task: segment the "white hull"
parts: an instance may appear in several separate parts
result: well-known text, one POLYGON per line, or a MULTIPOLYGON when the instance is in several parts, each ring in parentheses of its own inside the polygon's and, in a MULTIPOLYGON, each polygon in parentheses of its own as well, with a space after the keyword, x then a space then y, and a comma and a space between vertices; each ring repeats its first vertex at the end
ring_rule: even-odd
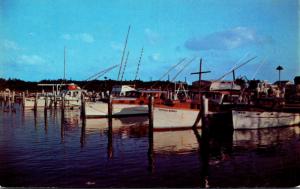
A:
MULTIPOLYGON (((112 107, 113 107, 112 114, 115 115, 133 115, 146 114, 148 111, 148 106, 146 105, 125 104, 124 104, 113 104, 112 107)), ((106 117, 108 114, 108 105, 107 103, 99 102, 86 102, 85 105, 85 110, 86 116, 87 118, 106 117)))
MULTIPOLYGON (((71 99, 65 99, 65 107, 77 107, 81 106, 81 101, 82 100, 73 98, 75 99, 69 98, 71 99)), ((24 108, 33 108, 35 103, 35 98, 25 98, 24 101, 24 108)), ((43 97, 41 97, 37 99, 37 107, 45 107, 45 98, 43 97)), ((61 106, 61 101, 58 97, 57 100, 57 106, 61 106)), ((51 98, 48 98, 47 105, 49 107, 51 102, 51 98)))
MULTIPOLYGON (((199 111, 199 110, 179 109, 154 107, 153 118, 153 128, 156 129, 183 129, 192 128, 198 115, 199 111)), ((201 120, 200 120, 197 126, 201 126, 201 120)))
POLYGON ((251 111, 242 111, 232 110, 233 128, 236 129, 254 129, 267 128, 284 126, 288 126, 300 124, 300 113, 296 113, 276 112, 269 112, 263 111, 265 112, 251 111))

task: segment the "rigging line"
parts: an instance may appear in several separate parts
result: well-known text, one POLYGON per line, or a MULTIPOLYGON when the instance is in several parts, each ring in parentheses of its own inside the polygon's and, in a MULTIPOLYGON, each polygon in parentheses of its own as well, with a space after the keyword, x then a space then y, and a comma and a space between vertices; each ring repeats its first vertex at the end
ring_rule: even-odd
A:
POLYGON ((99 78, 100 76, 98 75, 101 75, 102 73, 102 75, 115 68, 120 65, 118 64, 113 66, 112 66, 97 73, 90 77, 85 80, 85 81, 89 81, 93 79, 99 78))
POLYGON ((257 56, 253 57, 249 59, 241 64, 233 68, 229 71, 223 75, 223 76, 216 80, 217 81, 222 80, 225 76, 229 75, 232 71, 236 70, 241 67, 248 63, 254 59, 257 58, 255 57, 257 56))
POLYGON ((255 72, 252 77, 252 81, 262 66, 266 61, 266 56, 261 62, 259 66, 255 72))
MULTIPOLYGON (((104 70, 96 74, 94 74, 94 79, 96 79, 102 76, 113 69, 119 66, 119 64, 118 64, 116 65, 115 65, 104 70)), ((87 83, 81 88, 83 89, 89 84, 87 83)), ((90 81, 90 79, 93 79, 91 77, 88 79, 84 81, 90 81)))
POLYGON ((174 65, 164 74, 162 74, 164 75, 160 77, 151 87, 154 87, 158 82, 159 81, 164 77, 171 71, 186 60, 186 58, 182 58, 184 59, 181 59, 178 63, 174 65))
POLYGON ((189 61, 186 63, 185 64, 183 68, 175 75, 171 81, 171 82, 175 82, 174 81, 177 77, 189 64, 194 61, 196 57, 193 58, 189 61))
POLYGON ((241 61, 249 56, 250 53, 248 52, 246 53, 245 54, 245 55, 238 60, 231 69, 232 70, 239 64, 240 64, 241 61))
POLYGON ((120 75, 122 68, 124 56, 126 50, 128 38, 131 26, 129 24, 129 26, 126 38, 124 48, 122 54, 120 65, 119 72, 118 71, 118 76, 117 80, 119 80, 120 75))

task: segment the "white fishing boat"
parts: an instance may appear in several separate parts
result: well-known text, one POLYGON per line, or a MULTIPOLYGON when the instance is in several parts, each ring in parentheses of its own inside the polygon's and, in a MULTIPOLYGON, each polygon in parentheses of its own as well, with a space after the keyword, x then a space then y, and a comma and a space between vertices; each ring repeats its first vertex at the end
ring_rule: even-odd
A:
MULTIPOLYGON (((135 115, 146 114, 148 111, 148 106, 146 105, 132 104, 122 103, 113 103, 112 108, 112 114, 116 116, 129 115, 135 115)), ((99 101, 97 102, 86 102, 85 105, 85 114, 86 118, 96 118, 107 117, 108 113, 108 103, 107 103, 99 101)), ((128 100, 130 99, 125 99, 128 100)))
MULTIPOLYGON (((153 115, 153 128, 157 130, 174 129, 172 130, 179 129, 183 129, 192 128, 196 120, 199 113, 199 109, 192 109, 175 107, 159 106, 154 106, 153 115)), ((197 125, 199 128, 201 125, 201 119, 197 125)))
POLYGON ((300 124, 300 113, 289 112, 275 111, 271 111, 243 110, 232 110, 232 114, 233 128, 236 129, 251 129, 270 128, 275 127, 288 126, 300 124))
POLYGON ((23 102, 24 109, 25 108, 33 108, 35 105, 35 100, 36 102, 36 106, 39 108, 45 107, 45 105, 49 106, 54 103, 55 100, 57 102, 57 106, 60 106, 62 102, 63 97, 64 99, 65 107, 80 107, 81 105, 81 94, 85 91, 73 83, 69 83, 71 84, 39 84, 39 86, 51 86, 54 88, 56 85, 57 90, 52 92, 44 93, 36 93, 37 97, 34 96, 30 97, 24 97, 23 102), (47 105, 46 103, 45 101, 47 101, 47 105), (67 86, 64 88, 62 87, 67 86))
MULTIPOLYGON (((136 98, 137 90, 130 86, 126 85, 118 85, 113 87, 112 92, 112 115, 115 116, 136 115, 145 114, 148 112, 148 108, 147 103, 145 103, 143 98, 139 98, 137 96, 136 98)), ((98 101, 94 102, 85 102, 84 107, 85 105, 85 114, 86 118, 96 118, 107 117, 108 113, 108 103, 106 103, 101 101, 98 101)))

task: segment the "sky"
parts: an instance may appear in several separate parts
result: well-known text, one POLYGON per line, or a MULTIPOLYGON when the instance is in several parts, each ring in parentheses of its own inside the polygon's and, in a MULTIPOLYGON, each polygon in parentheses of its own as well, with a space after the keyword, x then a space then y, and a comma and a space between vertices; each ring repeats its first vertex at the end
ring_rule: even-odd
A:
MULTIPOLYGON (((127 33, 130 25, 130 30, 123 60, 125 63, 126 56, 129 52, 123 80, 132 80, 136 77, 145 81, 163 79, 178 80, 190 82, 197 80, 197 75, 189 74, 199 70, 200 57, 203 62, 203 71, 212 71, 202 76, 207 80, 218 79, 235 67, 256 56, 256 58, 235 71, 236 77, 265 80, 272 82, 278 80, 278 72, 275 68, 280 65, 285 69, 281 71, 281 79, 293 81, 294 77, 300 74, 299 42, 300 38, 299 29, 300 1, 294 0, 141 0, 0 0, 0 78, 16 78, 28 81, 39 81, 43 79, 59 79, 64 77, 64 47, 66 51, 65 55, 66 69, 66 79, 85 80, 95 74, 113 66, 121 63, 127 33), (166 75, 169 69, 182 60, 184 61, 166 75), (139 60, 141 55, 140 71, 136 74, 139 60)), ((119 76, 119 66, 96 79, 116 79, 123 74, 123 70, 119 76)), ((225 79, 230 81, 233 75, 229 74, 225 79)))

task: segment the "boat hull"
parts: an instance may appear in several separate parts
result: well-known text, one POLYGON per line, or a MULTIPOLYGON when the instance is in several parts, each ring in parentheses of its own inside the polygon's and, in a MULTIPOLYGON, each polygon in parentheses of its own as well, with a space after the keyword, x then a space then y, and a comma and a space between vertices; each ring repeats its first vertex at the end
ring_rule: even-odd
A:
POLYGON ((300 113, 277 112, 271 111, 265 111, 261 112, 257 111, 244 111, 232 110, 233 128, 236 129, 252 129, 269 128, 285 126, 290 126, 300 124, 300 113))
MULTIPOLYGON (((146 115, 148 112, 148 106, 146 105, 126 104, 114 104, 112 105, 113 109, 112 112, 113 116, 128 116, 133 115, 131 116, 142 115, 146 115)), ((96 118, 107 117, 108 115, 108 104, 103 102, 86 102, 85 105, 85 114, 86 118, 96 118)))
MULTIPOLYGON (((192 128, 199 113, 199 110, 184 109, 168 108, 154 107, 153 116, 153 128, 157 130, 168 129, 183 129, 192 128)), ((200 120, 197 126, 201 126, 201 120, 200 120)))

